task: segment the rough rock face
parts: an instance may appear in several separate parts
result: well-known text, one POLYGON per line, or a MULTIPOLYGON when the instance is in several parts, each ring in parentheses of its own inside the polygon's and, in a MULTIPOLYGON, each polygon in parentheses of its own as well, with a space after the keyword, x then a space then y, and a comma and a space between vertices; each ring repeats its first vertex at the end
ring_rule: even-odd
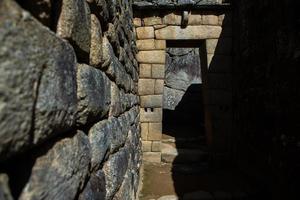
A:
POLYGON ((7 200, 17 199, 26 200, 44 199, 48 200, 89 199, 131 199, 136 195, 139 179, 139 169, 141 161, 141 149, 139 121, 139 99, 137 95, 138 65, 135 55, 137 52, 135 42, 135 33, 133 29, 131 1, 87 0, 64 0, 60 1, 40 0, 34 1, 24 0, 0 0, 0 143, 0 199, 7 200))
POLYGON ((201 78, 200 60, 199 49, 193 48, 168 48, 166 52, 167 52, 166 59, 165 82, 164 93, 164 103, 163 107, 166 109, 174 110, 180 101, 185 92, 191 84, 198 84, 202 83, 201 78))
POLYGON ((25 11, 19 8, 17 4, 12 1, 6 0, 0 2, 0 39, 1 43, 0 50, 0 90, 1 94, 0 99, 0 158, 2 158, 16 152, 29 145, 38 143, 56 134, 64 132, 68 130, 75 124, 76 102, 76 80, 75 76, 76 70, 76 60, 75 55, 71 46, 57 37, 51 32, 39 23, 25 11))
POLYGON ((135 0, 134 5, 141 6, 152 6, 150 5, 157 6, 183 6, 190 5, 188 6, 203 5, 220 4, 224 1, 221 0, 135 0))

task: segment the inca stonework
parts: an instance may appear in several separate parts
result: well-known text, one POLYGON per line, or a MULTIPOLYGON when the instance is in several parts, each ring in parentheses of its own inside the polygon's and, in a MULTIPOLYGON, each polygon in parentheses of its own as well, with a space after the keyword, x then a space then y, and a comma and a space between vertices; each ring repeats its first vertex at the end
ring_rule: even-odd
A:
MULTIPOLYGON (((206 61, 201 68, 205 68, 204 70, 203 81, 205 85, 205 97, 204 101, 206 109, 206 126, 211 126, 210 128, 206 127, 211 133, 215 139, 212 145, 216 155, 225 156, 229 149, 228 137, 229 139, 232 129, 232 87, 231 83, 232 67, 232 47, 231 14, 229 11, 188 11, 188 15, 184 17, 184 11, 172 11, 156 12, 143 10, 140 12, 135 12, 134 24, 136 28, 138 52, 137 57, 139 64, 139 72, 140 76, 138 90, 140 96, 141 102, 140 118, 143 144, 144 160, 152 162, 160 162, 164 157, 161 152, 162 126, 162 108, 174 109, 181 99, 188 86, 194 81, 187 72, 179 71, 170 73, 168 68, 166 68, 166 62, 173 62, 169 60, 171 50, 167 45, 168 41, 183 40, 198 47, 195 56, 200 54, 199 51, 204 52, 205 58, 201 58, 206 61), (171 73, 180 74, 176 80, 171 80, 171 73), (170 87, 172 81, 175 90, 170 87), (185 19, 187 24, 183 25, 184 21, 185 19)), ((190 56, 180 58, 186 68, 193 58, 190 56)), ((192 63, 200 66, 200 60, 196 59, 192 63)), ((200 73, 194 78, 198 77, 198 82, 202 83, 200 73)), ((181 42, 182 47, 187 47, 181 42)))
POLYGON ((27 200, 34 199, 63 200, 82 199, 135 199, 139 180, 139 170, 141 162, 141 144, 140 140, 138 82, 138 64, 135 58, 137 51, 135 43, 135 33, 132 20, 132 4, 126 0, 118 1, 92 0, 68 0, 56 1, 44 0, 34 1, 28 0, 22 1, 0 0, 0 9, 0 130, 0 200, 18 199, 27 200))

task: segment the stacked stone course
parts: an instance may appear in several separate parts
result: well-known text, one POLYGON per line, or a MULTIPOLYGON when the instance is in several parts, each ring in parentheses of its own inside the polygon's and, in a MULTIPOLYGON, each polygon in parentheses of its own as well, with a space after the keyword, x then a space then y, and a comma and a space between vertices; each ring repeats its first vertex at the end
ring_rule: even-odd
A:
MULTIPOLYGON (((139 63, 139 72, 140 76, 138 88, 138 92, 141 102, 140 118, 143 144, 144 160, 154 162, 161 162, 161 156, 160 146, 162 138, 162 116, 165 71, 167 40, 176 40, 205 41, 208 71, 208 77, 205 83, 207 86, 207 98, 206 102, 207 112, 211 113, 211 119, 205 119, 216 121, 214 125, 216 137, 224 138, 229 137, 232 125, 231 112, 223 112, 219 109, 224 106, 231 110, 232 93, 231 90, 231 55, 232 41, 230 12, 225 13, 217 11, 198 11, 194 10, 189 12, 187 25, 183 27, 183 13, 179 11, 173 11, 149 12, 145 11, 135 13, 135 17, 133 21, 136 28, 137 40, 136 44, 139 51, 137 55, 137 59, 139 63), (225 119, 225 122, 218 123, 225 119), (226 129, 223 127, 231 127, 226 129)), ((215 144, 219 147, 219 151, 228 151, 228 142, 222 144, 215 144)), ((199 42, 199 49, 201 44, 199 42)))
POLYGON ((139 118, 139 97, 137 96, 138 66, 135 56, 136 52, 135 33, 133 27, 131 2, 124 0, 119 1, 101 0, 69 0, 53 1, 47 0, 33 1, 27 0, 23 1, 1 0, 0 5, 0 127, 0 200, 22 199, 26 200, 35 199, 63 200, 74 199, 135 199, 139 178, 140 155, 141 149, 139 118), (26 173, 28 177, 23 178, 26 173))

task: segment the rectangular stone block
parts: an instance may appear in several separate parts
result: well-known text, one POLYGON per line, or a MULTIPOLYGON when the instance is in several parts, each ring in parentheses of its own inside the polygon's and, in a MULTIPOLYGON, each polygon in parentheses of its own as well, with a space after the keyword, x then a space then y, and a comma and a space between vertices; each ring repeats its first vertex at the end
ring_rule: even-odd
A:
POLYGON ((140 122, 161 122, 162 120, 162 109, 160 108, 141 108, 140 111, 140 122))
POLYGON ((154 90, 155 80, 153 79, 139 79, 138 86, 138 91, 139 95, 150 95, 154 94, 154 90))
POLYGON ((145 17, 143 20, 145 26, 160 25, 162 24, 162 19, 160 17, 156 16, 152 16, 150 17, 145 17))
POLYGON ((162 100, 162 95, 149 95, 145 96, 142 96, 140 97, 141 101, 140 100, 141 104, 141 107, 146 108, 160 108, 162 107, 162 103, 163 99, 162 100))
POLYGON ((139 52, 136 56, 138 62, 143 63, 163 64, 165 64, 166 57, 165 52, 166 51, 160 50, 155 50, 151 51, 139 51, 139 52))
POLYGON ((202 15, 198 12, 196 12, 192 11, 189 16, 188 25, 201 25, 202 23, 202 15))
POLYGON ((136 44, 139 51, 140 50, 156 50, 165 49, 166 47, 166 41, 164 40, 147 39, 146 39, 144 40, 137 40, 136 44))
POLYGON ((139 77, 142 78, 151 78, 152 71, 151 68, 151 64, 140 64, 139 67, 139 77))
POLYGON ((156 123, 149 123, 149 127, 148 140, 161 140, 162 136, 162 123, 160 122, 156 123))
POLYGON ((166 40, 157 40, 156 38, 155 43, 155 49, 158 50, 162 50, 166 49, 166 40))
POLYGON ((155 92, 153 93, 158 94, 163 94, 164 84, 164 80, 160 79, 156 79, 155 82, 155 92))
POLYGON ((159 152, 144 152, 143 155, 143 161, 155 163, 160 163, 161 161, 161 153, 159 152))
POLYGON ((232 52, 232 38, 230 37, 221 37, 223 38, 215 39, 207 39, 206 42, 207 53, 209 54, 226 55, 230 55, 232 52))
POLYGON ((219 17, 216 15, 202 15, 202 24, 205 25, 219 25, 219 17))
POLYGON ((154 37, 154 28, 151 26, 147 27, 140 27, 136 28, 137 38, 138 39, 153 39, 154 37))
POLYGON ((133 21, 134 26, 136 27, 140 27, 142 25, 141 20, 141 18, 134 18, 133 21))
POLYGON ((209 72, 216 73, 226 72, 231 73, 232 71, 232 57, 230 56, 224 55, 220 55, 208 54, 207 57, 207 61, 209 72))
POLYGON ((149 123, 141 123, 141 134, 142 140, 147 140, 149 129, 149 123))
POLYGON ((180 27, 182 26, 170 26, 157 30, 155 30, 155 35, 156 39, 170 40, 181 39, 183 40, 188 39, 208 39, 219 38, 222 31, 222 28, 219 26, 203 25, 201 26, 188 26, 185 28, 180 27))
POLYGON ((163 79, 165 76, 165 65, 163 64, 153 64, 152 67, 152 78, 159 78, 163 79))
POLYGON ((182 17, 183 16, 179 13, 172 13, 165 15, 163 18, 163 24, 170 25, 181 25, 182 17))
POLYGON ((153 140, 152 145, 151 151, 154 152, 161 152, 161 141, 154 141, 153 140))
POLYGON ((152 146, 152 141, 142 141, 142 151, 145 152, 151 152, 152 146))

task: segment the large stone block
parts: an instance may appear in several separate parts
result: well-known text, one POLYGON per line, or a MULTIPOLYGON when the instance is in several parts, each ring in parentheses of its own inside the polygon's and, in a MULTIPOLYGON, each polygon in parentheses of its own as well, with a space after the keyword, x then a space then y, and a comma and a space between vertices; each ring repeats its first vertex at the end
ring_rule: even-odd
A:
POLYGON ((79 196, 78 200, 90 200, 101 199, 105 199, 105 178, 104 174, 102 170, 100 170, 92 174, 84 189, 79 196))
POLYGON ((111 95, 110 91, 111 87, 110 81, 104 73, 97 69, 87 65, 83 64, 78 65, 77 79, 78 91, 77 90, 78 98, 78 118, 77 122, 82 125, 92 122, 104 116, 108 113, 110 106, 111 99, 111 95))
POLYGON ((90 158, 90 145, 87 136, 82 132, 78 131, 76 135, 71 138, 66 138, 56 143, 45 155, 38 158, 33 166, 30 177, 20 196, 19 200, 29 200, 40 199, 51 200, 55 199, 60 200, 71 200, 75 198, 77 191, 83 188, 89 169, 90 158))
POLYGON ((154 50, 152 51, 138 51, 140 52, 136 55, 138 62, 143 63, 160 64, 165 64, 166 58, 165 51, 161 50, 154 50))
POLYGON ((162 120, 162 109, 160 108, 153 108, 155 109, 147 108, 142 108, 144 109, 140 109, 140 121, 143 122, 161 122, 162 120))
POLYGON ((101 65, 102 61, 102 34, 101 25, 96 15, 92 14, 91 15, 91 36, 90 55, 90 65, 97 67, 98 67, 101 65))
POLYGON ((174 12, 170 13, 164 16, 163 19, 163 24, 170 25, 181 25, 182 19, 182 15, 179 13, 172 13, 174 12))
POLYGON ((153 64, 152 67, 152 78, 162 79, 165 78, 165 65, 159 64, 153 64))
POLYGON ((154 37, 154 28, 151 26, 147 27, 140 27, 136 28, 137 38, 138 39, 153 39, 154 37))
POLYGON ((141 123, 141 136, 142 140, 147 140, 149 129, 149 123, 141 123))
POLYGON ((149 95, 154 94, 154 92, 155 80, 153 79, 139 79, 138 87, 138 91, 139 95, 149 95))
POLYGON ((61 37, 70 41, 74 48, 76 52, 77 56, 79 60, 87 61, 89 56, 91 41, 91 22, 90 11, 89 6, 85 0, 62 0, 61 11, 58 20, 56 33, 61 37))
POLYGON ((149 123, 149 129, 148 140, 161 140, 162 136, 162 123, 160 122, 156 123, 149 123))
POLYGON ((151 152, 152 142, 153 141, 142 141, 142 151, 145 152, 151 152))
POLYGON ((161 152, 161 141, 153 141, 152 144, 151 151, 154 152, 161 152))
POLYGON ((159 152, 144 152, 143 155, 143 160, 147 162, 158 163, 162 162, 161 161, 161 153, 159 152))
POLYGON ((164 90, 164 80, 162 79, 156 79, 155 82, 155 94, 163 94, 164 90))
POLYGON ((192 11, 189 16, 188 25, 201 25, 202 23, 202 15, 198 12, 192 11))
POLYGON ((133 21, 134 26, 136 27, 140 27, 142 25, 141 20, 141 18, 134 18, 133 21))
POLYGON ((156 50, 165 49, 166 47, 166 41, 164 40, 147 39, 146 39, 142 40, 137 40, 136 44, 138 49, 141 50, 156 50))
POLYGON ((12 197, 9 185, 9 176, 8 178, 7 174, 0 174, 0 199, 3 200, 13 200, 13 197, 12 197))
POLYGON ((198 39, 200 39, 219 38, 220 35, 222 31, 222 27, 218 26, 202 25, 204 26, 188 26, 185 28, 180 27, 182 26, 169 26, 155 31, 155 35, 156 39, 169 40, 175 40, 198 39))
POLYGON ((147 26, 158 25, 162 24, 162 19, 160 17, 156 16, 150 16, 152 17, 147 17, 143 18, 144 25, 147 26))
POLYGON ((14 1, 6 0, 1 0, 0 6, 0 82, 0 160, 22 150, 30 145, 39 143, 56 134, 65 132, 75 125, 76 104, 77 100, 76 95, 76 58, 72 47, 67 43, 57 37, 33 18, 30 14, 22 10, 14 1))
POLYGON ((207 14, 207 15, 205 14, 203 15, 202 16, 202 24, 207 25, 219 25, 219 17, 217 15, 207 14))
POLYGON ((163 100, 162 95, 148 95, 146 96, 142 96, 140 97, 141 101, 141 107, 146 108, 161 108, 162 106, 162 102, 163 100))
POLYGON ((142 78, 151 78, 151 64, 140 64, 139 67, 139 77, 142 78))

